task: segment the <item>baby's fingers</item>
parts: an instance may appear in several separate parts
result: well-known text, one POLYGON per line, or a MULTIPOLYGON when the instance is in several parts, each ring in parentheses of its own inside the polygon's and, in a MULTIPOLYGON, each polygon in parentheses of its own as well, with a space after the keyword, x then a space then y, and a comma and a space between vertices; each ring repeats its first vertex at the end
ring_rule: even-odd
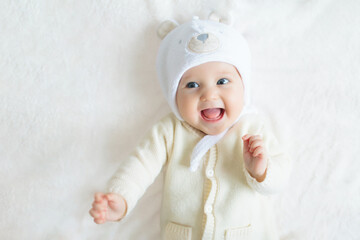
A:
POLYGON ((110 202, 113 203, 117 203, 119 200, 117 195, 112 193, 110 193, 106 195, 106 199, 110 202))
POLYGON ((98 218, 94 219, 94 222, 98 224, 102 224, 106 222, 107 221, 103 218, 98 218))
POLYGON ((243 139, 243 143, 244 145, 243 144, 244 151, 245 153, 249 151, 249 140, 248 140, 250 137, 250 135, 246 134, 248 135, 245 135, 241 138, 243 139))
POLYGON ((94 218, 100 218, 101 216, 101 211, 96 210, 92 208, 89 212, 90 215, 94 218))
POLYGON ((252 152, 258 147, 261 146, 263 146, 263 141, 261 139, 258 139, 254 140, 252 143, 251 141, 250 147, 249 151, 252 152))
POLYGON ((249 134, 245 134, 242 138, 243 141, 247 141, 252 135, 249 134))
POLYGON ((92 205, 92 209, 93 209, 97 211, 106 211, 107 207, 106 202, 100 203, 102 204, 94 202, 92 205))
POLYGON ((260 156, 260 155, 264 154, 264 148, 261 146, 260 146, 256 148, 255 149, 253 153, 253 156, 256 157, 260 156))
POLYGON ((105 213, 103 211, 99 211, 94 209, 91 209, 89 212, 92 217, 94 218, 94 222, 98 224, 104 223, 106 221, 105 218, 105 213))
POLYGON ((106 195, 107 200, 109 204, 109 206, 112 210, 119 211, 117 210, 122 209, 126 208, 126 202, 124 202, 124 200, 120 195, 112 193, 110 193, 106 195))
POLYGON ((105 198, 105 194, 101 193, 95 193, 95 197, 94 195, 95 201, 97 203, 102 203, 105 198))
POLYGON ((259 135, 253 135, 251 136, 250 136, 249 140, 249 144, 252 145, 253 143, 254 142, 258 140, 262 140, 261 136, 259 135))

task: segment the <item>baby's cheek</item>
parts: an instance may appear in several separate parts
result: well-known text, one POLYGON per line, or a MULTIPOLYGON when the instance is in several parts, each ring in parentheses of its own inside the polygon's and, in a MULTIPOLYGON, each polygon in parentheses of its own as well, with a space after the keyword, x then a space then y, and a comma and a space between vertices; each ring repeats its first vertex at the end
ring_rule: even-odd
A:
POLYGON ((229 105, 230 109, 227 110, 231 110, 234 114, 237 114, 241 112, 243 108, 243 100, 241 98, 235 97, 233 98, 232 98, 228 105, 229 105))
POLYGON ((189 105, 183 105, 182 107, 181 114, 184 120, 188 122, 189 123, 193 122, 196 118, 196 114, 197 115, 195 110, 193 106, 189 105))

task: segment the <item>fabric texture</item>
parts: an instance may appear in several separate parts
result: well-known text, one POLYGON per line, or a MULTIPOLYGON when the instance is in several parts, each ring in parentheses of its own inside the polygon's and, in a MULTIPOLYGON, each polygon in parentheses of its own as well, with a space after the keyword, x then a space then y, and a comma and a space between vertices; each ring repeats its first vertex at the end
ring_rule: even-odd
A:
POLYGON ((250 239, 278 239, 277 229, 274 216, 272 212, 271 198, 268 194, 277 192, 286 184, 289 171, 289 160, 264 122, 254 115, 249 115, 243 118, 231 128, 224 138, 211 148, 205 156, 203 164, 197 173, 188 171, 190 154, 193 146, 205 135, 185 122, 177 120, 173 113, 164 118, 152 128, 130 157, 118 170, 109 183, 109 191, 122 195, 128 203, 128 215, 133 210, 138 200, 165 165, 165 176, 161 216, 162 239, 236 239, 235 236, 244 236, 250 239), (244 168, 242 151, 243 147, 241 137, 244 133, 263 134, 265 146, 268 150, 271 164, 264 181, 260 183, 250 176, 244 168))

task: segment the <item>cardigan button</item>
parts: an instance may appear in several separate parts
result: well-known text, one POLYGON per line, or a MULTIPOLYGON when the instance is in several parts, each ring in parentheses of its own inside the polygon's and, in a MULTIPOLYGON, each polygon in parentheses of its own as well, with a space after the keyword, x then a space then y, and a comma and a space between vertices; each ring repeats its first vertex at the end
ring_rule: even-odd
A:
POLYGON ((206 174, 208 178, 209 178, 214 176, 214 171, 212 169, 208 169, 210 170, 207 170, 206 174))
POLYGON ((204 211, 205 209, 205 213, 210 214, 211 213, 213 209, 211 205, 206 205, 204 211))

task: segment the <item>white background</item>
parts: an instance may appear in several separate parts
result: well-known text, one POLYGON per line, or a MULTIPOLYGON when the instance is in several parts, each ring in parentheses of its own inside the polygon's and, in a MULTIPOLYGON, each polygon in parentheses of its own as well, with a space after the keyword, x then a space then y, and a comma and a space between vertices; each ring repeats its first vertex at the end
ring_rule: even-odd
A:
POLYGON ((160 42, 155 33, 157 25, 162 21, 171 18, 183 23, 195 15, 205 18, 214 8, 225 15, 231 8, 234 18, 234 25, 247 38, 253 54, 252 95, 254 104, 269 116, 293 159, 293 169, 287 190, 276 197, 275 207, 278 216, 281 239, 315 240, 320 239, 360 239, 360 161, 359 157, 360 139, 360 2, 355 0, 231 1, 146 1, 142 0, 100 1, 27 0, 21 1, 1 0, 0 5, 0 230, 0 239, 52 239, 56 240, 73 239, 105 240, 120 239, 159 239, 159 215, 162 181, 160 176, 142 198, 135 209, 123 222, 95 225, 88 214, 94 192, 104 190, 108 179, 150 127, 170 110, 162 94, 156 78, 155 57, 160 42))

